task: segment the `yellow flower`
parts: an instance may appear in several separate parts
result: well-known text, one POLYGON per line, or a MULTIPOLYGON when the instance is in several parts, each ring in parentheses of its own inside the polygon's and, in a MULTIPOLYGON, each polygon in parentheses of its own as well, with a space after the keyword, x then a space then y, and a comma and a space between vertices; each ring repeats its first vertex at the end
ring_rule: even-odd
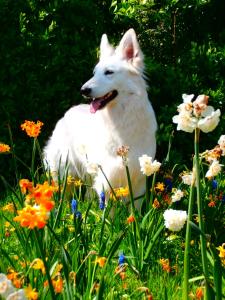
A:
POLYGON ((25 290, 25 294, 28 299, 31 300, 37 300, 38 298, 38 292, 36 292, 36 289, 32 289, 32 288, 30 285, 23 290, 25 290))
POLYGON ((217 247, 216 249, 219 250, 220 254, 219 252, 219 257, 225 259, 225 243, 223 243, 222 246, 217 247))
POLYGON ((161 182, 158 182, 155 187, 156 190, 160 192, 163 192, 165 189, 165 184, 161 182))
POLYGON ((38 258, 34 259, 30 266, 32 268, 36 270, 41 270, 43 275, 44 273, 45 275, 46 270, 45 272, 45 268, 44 263, 41 259, 38 258))
MULTIPOLYGON (((115 187, 114 192, 116 196, 117 197, 127 197, 129 194, 129 188, 127 187, 124 188, 122 187, 118 188, 116 188, 115 187)), ((112 199, 113 198, 114 198, 112 194, 111 192, 112 199)))
POLYGON ((107 259, 106 257, 100 257, 96 258, 96 261, 95 262, 99 264, 100 267, 104 267, 105 264, 107 259))
POLYGON ((41 127, 44 125, 41 121, 37 121, 37 123, 36 123, 32 121, 24 120, 26 121, 22 124, 21 125, 21 129, 26 131, 27 135, 31 137, 37 138, 41 131, 41 127))
POLYGON ((6 153, 10 151, 10 146, 6 144, 2 143, 0 143, 0 153, 6 153))
POLYGON ((9 203, 3 207, 2 210, 5 211, 12 212, 12 214, 15 210, 13 203, 9 203))

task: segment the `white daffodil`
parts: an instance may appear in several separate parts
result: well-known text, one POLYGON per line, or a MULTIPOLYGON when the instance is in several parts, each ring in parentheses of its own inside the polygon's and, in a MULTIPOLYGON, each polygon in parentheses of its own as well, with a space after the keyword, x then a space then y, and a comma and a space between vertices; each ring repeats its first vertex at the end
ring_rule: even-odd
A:
POLYGON ((144 175, 149 176, 159 171, 161 165, 162 164, 157 161, 156 160, 152 161, 152 157, 148 156, 145 154, 140 157, 139 156, 139 161, 141 169, 141 171, 144 175))
POLYGON ((216 160, 213 160, 213 161, 210 165, 208 170, 205 176, 205 177, 209 178, 209 179, 218 175, 221 171, 221 169, 223 165, 218 163, 220 162, 216 160))
POLYGON ((173 120, 173 123, 177 124, 177 130, 180 130, 191 133, 194 131, 197 126, 197 119, 191 115, 189 111, 184 111, 186 110, 179 112, 179 115, 175 115, 172 120, 173 120))
POLYGON ((180 201, 183 196, 184 196, 184 192, 179 189, 176 189, 174 192, 174 193, 171 198, 172 198, 172 202, 176 202, 180 201))
POLYGON ((219 109, 218 108, 215 112, 214 109, 212 106, 208 106, 202 114, 203 118, 198 121, 198 128, 202 131, 206 133, 213 131, 217 126, 220 120, 220 117, 221 113, 219 109))
POLYGON ((164 212, 163 216, 165 221, 165 227, 172 231, 180 231, 183 227, 185 223, 187 220, 187 215, 186 211, 178 210, 168 209, 164 212))
POLYGON ((218 143, 220 147, 220 148, 222 151, 222 156, 225 156, 225 135, 221 135, 218 141, 218 143))
POLYGON ((88 174, 93 175, 97 175, 97 174, 99 170, 98 164, 94 163, 92 163, 88 162, 86 166, 87 172, 88 174))
POLYGON ((173 123, 177 124, 177 130, 181 130, 187 132, 193 132, 197 128, 206 133, 214 130, 218 124, 220 119, 221 112, 217 108, 216 112, 212 106, 207 106, 209 97, 205 95, 199 95, 196 100, 192 104, 191 100, 193 99, 193 94, 191 95, 183 94, 183 103, 178 106, 178 115, 173 116, 173 123))
POLYGON ((190 173, 186 173, 181 176, 183 183, 190 186, 191 185, 193 184, 193 179, 194 181, 193 174, 191 171, 190 173))

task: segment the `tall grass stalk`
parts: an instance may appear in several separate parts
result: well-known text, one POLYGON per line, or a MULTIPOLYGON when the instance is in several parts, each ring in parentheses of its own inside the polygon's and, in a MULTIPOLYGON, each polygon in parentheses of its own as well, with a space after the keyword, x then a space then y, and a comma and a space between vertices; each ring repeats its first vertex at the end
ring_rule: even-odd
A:
POLYGON ((191 187, 190 191, 188 209, 188 215, 186 231, 185 243, 184 262, 184 270, 183 289, 182 298, 183 300, 187 300, 188 299, 189 283, 189 278, 190 260, 189 262, 190 255, 190 251, 191 231, 191 223, 193 207, 194 191, 194 183, 193 181, 191 187))

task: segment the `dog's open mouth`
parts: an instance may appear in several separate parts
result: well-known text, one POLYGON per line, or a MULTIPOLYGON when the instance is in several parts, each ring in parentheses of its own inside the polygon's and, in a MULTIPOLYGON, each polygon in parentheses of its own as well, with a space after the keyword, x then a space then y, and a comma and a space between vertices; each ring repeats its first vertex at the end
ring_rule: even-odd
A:
POLYGON ((103 108, 118 95, 118 92, 115 90, 114 90, 101 97, 97 98, 93 98, 91 103, 90 106, 90 111, 91 113, 95 113, 98 110, 103 108))

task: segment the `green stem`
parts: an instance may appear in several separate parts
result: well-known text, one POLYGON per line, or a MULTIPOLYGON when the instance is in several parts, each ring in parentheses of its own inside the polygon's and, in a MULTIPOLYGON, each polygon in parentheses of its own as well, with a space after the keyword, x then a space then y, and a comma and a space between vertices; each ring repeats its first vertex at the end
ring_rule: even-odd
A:
POLYGON ((146 211, 149 211, 149 207, 150 195, 149 191, 150 189, 149 178, 150 177, 146 176, 146 190, 145 194, 146 206, 146 211))
POLYGON ((154 194, 154 190, 156 178, 156 173, 154 173, 152 181, 151 191, 150 200, 150 208, 152 208, 154 194))
POLYGON ((35 172, 34 168, 35 162, 36 146, 36 138, 34 138, 33 141, 32 157, 31 164, 31 175, 33 183, 35 178, 35 175, 34 177, 35 172))
POLYGON ((191 222, 193 207, 194 183, 193 181, 190 191, 189 200, 188 211, 188 215, 186 231, 185 243, 184 262, 184 274, 183 287, 182 298, 183 300, 187 300, 188 299, 189 279, 189 262, 190 250, 191 230, 191 222))
POLYGON ((129 169, 127 165, 126 166, 126 172, 128 183, 129 193, 130 195, 131 209, 132 214, 135 215, 135 211, 134 198, 133 193, 131 180, 130 175, 129 169))
MULTIPOLYGON (((199 137, 200 131, 197 127, 197 129, 195 129, 195 166, 196 178, 197 198, 198 215, 199 225, 199 229, 204 233, 203 209, 202 204, 201 191, 200 178, 200 174, 199 153, 199 137)), ((208 300, 210 299, 209 280, 209 274, 208 270, 207 259, 206 242, 205 235, 201 234, 200 237, 201 253, 203 270, 205 281, 205 295, 204 299, 208 300)))

